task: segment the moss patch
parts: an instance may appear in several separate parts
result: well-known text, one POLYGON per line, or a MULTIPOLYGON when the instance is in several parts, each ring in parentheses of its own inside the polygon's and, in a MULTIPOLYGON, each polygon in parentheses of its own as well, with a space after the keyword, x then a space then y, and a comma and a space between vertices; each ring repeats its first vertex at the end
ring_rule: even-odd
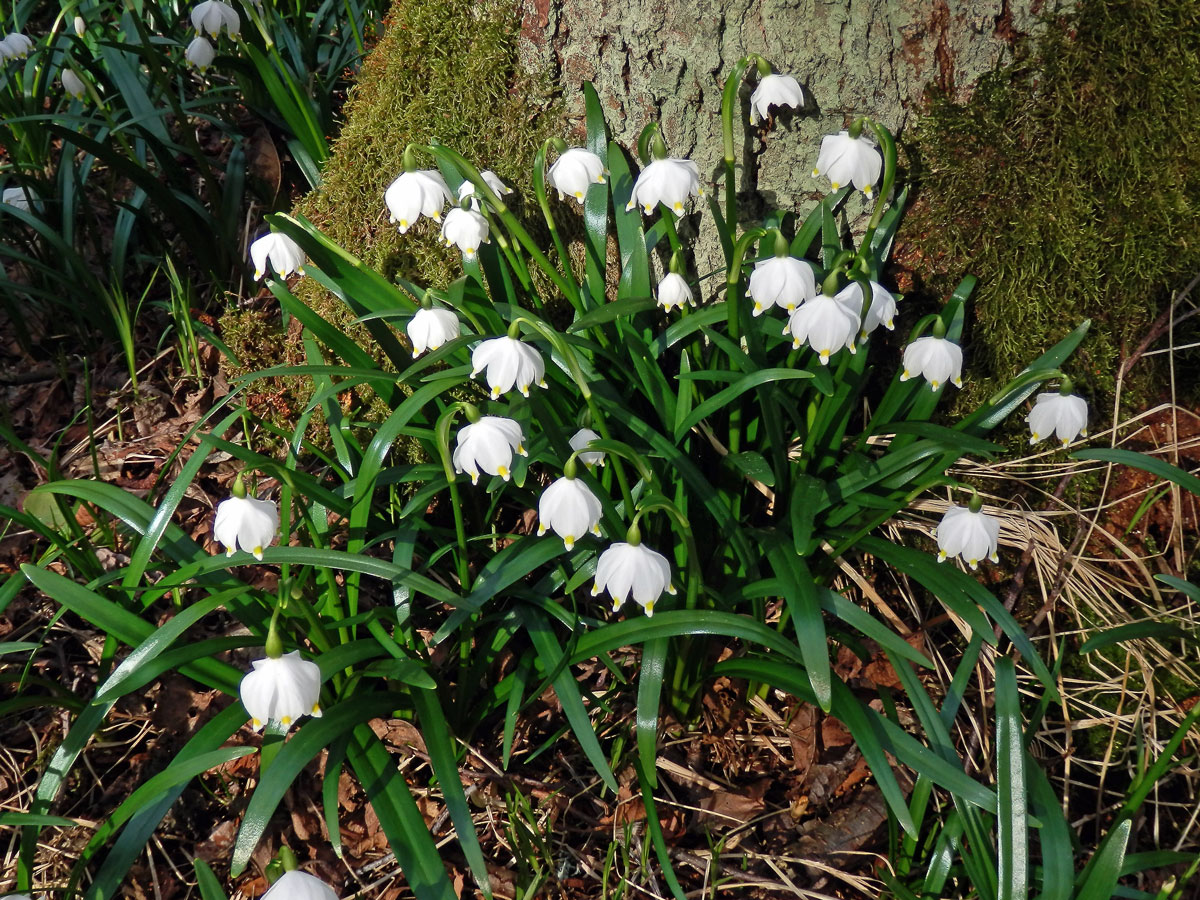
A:
MULTIPOLYGON (((1014 63, 983 78, 970 102, 960 105, 936 96, 908 145, 920 189, 920 201, 906 224, 907 239, 920 253, 914 268, 933 270, 925 287, 944 297, 967 271, 980 277, 969 361, 974 388, 963 396, 971 407, 1084 318, 1094 319, 1092 334, 1068 367, 1098 412, 1112 393, 1120 360, 1137 346, 1154 317, 1200 268, 1200 143, 1190 138, 1200 127, 1200 7, 1190 0, 1083 0, 1072 14, 1049 20, 1041 37, 1019 49, 1014 63)), ((1141 363, 1139 382, 1126 398, 1131 409, 1153 399, 1149 366, 1141 363)))
MULTIPOLYGON (((335 241, 389 278, 400 276, 424 285, 444 286, 462 274, 459 251, 439 246, 437 224, 423 221, 403 236, 388 222, 383 197, 387 185, 403 170, 402 157, 407 144, 438 141, 456 149, 482 169, 491 168, 510 185, 529 194, 531 162, 541 141, 561 122, 546 81, 521 71, 517 63, 517 20, 512 0, 446 0, 437 4, 418 0, 394 0, 382 39, 365 61, 345 109, 346 120, 323 174, 323 183, 295 208, 335 241)), ((260 321, 247 322, 247 315, 232 310, 222 321, 223 328, 238 332, 238 355, 244 361, 265 358, 277 361, 286 336, 260 321)), ((354 313, 310 278, 293 283, 294 293, 318 313, 371 347, 365 327, 349 325, 354 313)), ((304 406, 308 391, 293 379, 285 386, 294 406, 304 406)), ((285 391, 282 379, 272 389, 285 391)))

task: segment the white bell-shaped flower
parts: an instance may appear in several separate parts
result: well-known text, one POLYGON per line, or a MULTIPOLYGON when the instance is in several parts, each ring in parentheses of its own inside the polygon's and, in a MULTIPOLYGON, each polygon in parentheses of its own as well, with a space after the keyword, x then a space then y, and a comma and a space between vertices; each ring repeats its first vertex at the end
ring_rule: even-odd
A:
POLYGON ((665 557, 641 543, 618 542, 613 544, 601 554, 596 566, 595 579, 591 594, 595 597, 607 589, 613 600, 613 611, 617 612, 630 595, 644 610, 647 616, 653 615, 655 604, 664 591, 673 596, 676 592, 670 583, 671 575, 669 563, 665 557))
POLYGON ((999 561, 997 551, 1000 522, 996 517, 958 505, 951 505, 934 532, 939 548, 939 561, 943 561, 948 557, 958 556, 969 565, 971 569, 976 569, 980 560, 986 558, 995 563, 999 561))
POLYGON ((673 272, 668 272, 658 284, 657 293, 657 301, 659 306, 668 311, 674 308, 681 308, 685 305, 695 306, 693 293, 685 278, 680 274, 673 272))
POLYGON ((808 262, 788 256, 776 256, 759 261, 752 272, 748 283, 748 293, 754 304, 753 315, 757 316, 774 306, 778 306, 790 313, 807 300, 815 298, 817 291, 814 271, 808 262))
POLYGON ((1036 399, 1035 405, 1026 418, 1031 432, 1030 444, 1035 444, 1053 433, 1065 448, 1079 436, 1087 437, 1088 408, 1086 401, 1081 397, 1071 393, 1064 394, 1056 391, 1039 394, 1036 399))
POLYGON ((591 466, 598 465, 603 467, 605 460, 605 452, 597 450, 584 450, 591 442, 601 440, 601 435, 589 428, 581 428, 569 439, 569 446, 574 451, 579 451, 577 458, 586 465, 591 466))
MULTIPOLYGON (((480 174, 483 181, 498 196, 513 193, 513 189, 504 184, 498 176, 490 170, 483 170, 480 174)), ((464 179, 458 190, 458 199, 460 203, 475 194, 475 185, 470 181, 464 179)), ((478 209, 478 198, 472 200, 472 209, 478 209)))
POLYGON ((415 170, 402 172, 386 189, 384 199, 389 212, 389 221, 397 225, 402 235, 424 215, 440 223, 442 210, 450 198, 450 191, 441 173, 436 170, 415 170))
POLYGON ((337 893, 319 878, 297 869, 285 872, 262 896, 262 900, 339 900, 337 893))
POLYGON ((480 244, 488 242, 489 224, 486 218, 476 210, 454 207, 447 214, 441 230, 442 239, 447 246, 457 245, 467 260, 475 259, 480 244))
POLYGON ((771 73, 760 78, 750 98, 751 121, 770 119, 770 108, 785 106, 796 108, 803 106, 804 102, 803 91, 794 76, 771 73))
POLYGON ((559 199, 564 199, 567 194, 573 197, 581 204, 584 202, 587 190, 593 184, 604 184, 608 172, 599 156, 592 152, 583 148, 569 148, 562 153, 549 169, 547 175, 547 183, 558 192, 559 199))
POLYGON ((498 475, 506 481, 510 480, 513 454, 528 455, 523 445, 523 433, 518 422, 504 417, 482 416, 476 422, 466 425, 458 432, 456 448, 451 458, 456 472, 469 474, 474 485, 478 483, 480 471, 490 475, 498 475))
POLYGON ((322 716, 319 701, 321 676, 318 664, 301 659, 298 651, 293 651, 276 658, 269 657, 252 661, 252 670, 243 677, 239 689, 240 698, 250 716, 253 729, 258 732, 268 721, 275 721, 286 727, 303 715, 322 716))
POLYGON ((73 26, 74 30, 77 36, 81 38, 86 34, 87 26, 86 20, 81 16, 77 15, 74 17, 73 26))
POLYGON ((690 196, 704 197, 705 191, 700 183, 698 166, 691 160, 671 158, 653 160, 639 175, 626 208, 630 210, 639 205, 645 214, 651 214, 661 202, 681 217, 685 210, 685 204, 690 196))
POLYGON ((931 390, 936 390, 948 382, 958 388, 962 387, 962 348, 952 341, 935 335, 928 337, 919 337, 905 348, 901 364, 900 381, 906 383, 908 379, 923 375, 931 390))
POLYGON ((258 561, 263 558, 263 548, 269 546, 275 538, 279 528, 279 514, 276 506, 273 502, 246 496, 231 496, 218 505, 213 527, 213 537, 226 548, 227 556, 232 556, 237 548, 251 553, 258 561))
POLYGON ((844 185, 850 183, 870 197, 882 171, 882 158, 876 145, 864 133, 853 139, 846 130, 836 135, 828 135, 823 138, 817 163, 812 173, 814 178, 823 175, 828 177, 835 191, 844 185))
POLYGON ((239 35, 240 29, 240 17, 234 8, 220 0, 204 0, 192 9, 190 16, 192 24, 197 33, 205 32, 214 38, 218 37, 223 27, 231 37, 239 35))
POLYGON ((30 189, 17 186, 15 187, 5 188, 0 196, 0 200, 3 204, 29 213, 40 199, 39 195, 30 189))
POLYGON ((278 278, 286 278, 294 272, 302 276, 304 272, 303 266, 305 259, 304 252, 294 240, 285 234, 278 232, 270 232, 255 240, 250 246, 250 255, 255 267, 254 280, 261 279, 267 270, 268 263, 278 278))
POLYGON ((77 99, 82 99, 87 90, 85 81, 72 68, 65 68, 61 71, 60 78, 64 91, 69 95, 77 99))
POLYGON ((897 304, 895 296, 883 286, 875 281, 870 282, 872 294, 871 302, 865 314, 862 318, 862 326, 861 333, 863 337, 867 336, 881 325, 890 331, 894 329, 894 318, 896 314, 897 304))
POLYGON ((421 308, 414 315, 405 328, 413 349, 412 354, 415 358, 428 350, 437 350, 445 343, 459 336, 460 324, 457 316, 452 310, 436 308, 421 308))
POLYGON ((860 320, 850 307, 835 297, 822 294, 798 307, 790 316, 782 334, 793 336, 793 348, 797 349, 807 342, 818 354, 821 364, 827 365, 831 355, 844 348, 856 353, 855 341, 860 327, 860 320))
POLYGON ((905 348, 902 359, 901 382, 919 376, 925 377, 934 391, 948 381, 958 387, 962 387, 961 374, 963 357, 961 348, 956 344, 942 337, 928 336, 915 340, 905 348))
POLYGON ((598 525, 602 512, 601 502, 581 478, 563 476, 552 483, 542 494, 539 500, 539 523, 538 536, 543 535, 549 528, 561 537, 567 550, 571 550, 576 540, 589 532, 601 537, 598 525))
POLYGON ((547 387, 544 378, 545 366, 541 354, 533 347, 516 338, 505 336, 481 342, 472 353, 472 378, 482 371, 491 390, 492 399, 496 399, 516 386, 523 396, 528 397, 530 386, 535 384, 543 388, 547 387))
POLYGON ((185 58, 188 63, 196 67, 202 75, 214 61, 216 53, 215 49, 208 39, 201 35, 197 35, 188 45, 185 51, 185 58))
POLYGON ((33 41, 25 35, 19 32, 13 32, 0 39, 0 59, 25 58, 33 46, 33 41))

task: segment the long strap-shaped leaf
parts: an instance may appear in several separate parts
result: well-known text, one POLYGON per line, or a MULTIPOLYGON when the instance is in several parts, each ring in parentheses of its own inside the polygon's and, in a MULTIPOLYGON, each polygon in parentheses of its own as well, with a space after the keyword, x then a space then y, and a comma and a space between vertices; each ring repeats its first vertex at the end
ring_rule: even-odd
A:
POLYGON ((1027 787, 1024 768, 1025 754, 1019 693, 1013 661, 1006 657, 996 659, 995 684, 996 746, 997 755, 996 768, 998 807, 997 828, 998 900, 1024 900, 1028 897, 1029 857, 1027 822, 1027 787))
POLYGON ((380 821, 381 826, 404 872, 410 888, 419 900, 458 900, 443 866, 438 849, 403 777, 388 751, 367 725, 360 725, 354 729, 348 749, 348 758, 380 821))

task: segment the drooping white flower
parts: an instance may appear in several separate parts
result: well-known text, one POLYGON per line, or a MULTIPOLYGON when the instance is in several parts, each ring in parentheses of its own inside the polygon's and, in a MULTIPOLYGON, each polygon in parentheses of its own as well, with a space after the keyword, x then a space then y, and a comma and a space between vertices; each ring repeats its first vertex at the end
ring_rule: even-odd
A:
POLYGON ((836 298, 822 294, 795 308, 782 332, 793 337, 793 348, 797 349, 807 342, 817 352, 821 363, 827 365, 831 354, 836 353, 844 347, 856 353, 855 341, 860 327, 860 321, 851 308, 836 298))
POLYGON ((61 71, 60 78, 63 88, 67 94, 77 99, 81 99, 86 92, 86 84, 82 78, 71 68, 65 68, 61 71))
POLYGON ((691 160, 672 158, 653 160, 638 176, 626 209, 631 210, 639 204, 646 215, 652 213, 661 202, 681 217, 685 210, 684 205, 690 196, 703 197, 705 193, 699 179, 699 167, 691 160))
POLYGON ((825 175, 831 182, 834 191, 844 185, 850 183, 870 197, 882 171, 882 158, 876 146, 864 133, 853 139, 846 130, 836 135, 828 135, 823 138, 817 163, 812 173, 814 177, 825 175))
POLYGON ((603 184, 608 172, 599 156, 592 152, 583 148, 569 148, 562 153, 548 171, 546 180, 550 186, 557 190, 559 199, 564 199, 566 194, 574 197, 581 205, 584 201, 587 191, 591 184, 603 184))
POLYGON ((202 35, 197 35, 188 45, 185 51, 185 58, 188 63, 196 67, 202 75, 215 59, 215 47, 202 35))
POLYGON ((478 345, 472 353, 472 377, 483 371, 491 392, 492 400, 516 386, 523 396, 529 397, 529 386, 535 384, 543 388, 547 387, 544 378, 545 366, 541 354, 533 347, 516 338, 505 336, 485 341, 478 345))
MULTIPOLYGON (((480 173, 482 179, 498 196, 513 193, 513 189, 504 184, 498 176, 490 170, 485 170, 480 173)), ((475 186, 471 181, 464 179, 458 190, 458 199, 460 203, 475 194, 475 186)), ((472 203, 472 208, 477 208, 479 200, 475 199, 472 203)))
POLYGON ((915 340, 905 348, 902 359, 901 381, 923 375, 930 384, 932 390, 936 390, 947 381, 961 388, 961 372, 963 360, 962 350, 958 345, 942 337, 928 336, 915 340))
POLYGON ((506 481, 510 480, 513 454, 528 455, 523 445, 523 433, 518 422, 504 417, 482 416, 476 422, 466 425, 458 432, 456 448, 451 458, 456 472, 469 474, 474 485, 478 483, 480 471, 492 475, 498 475, 506 481))
POLYGON ((544 491, 539 500, 539 536, 551 529, 563 539, 566 549, 571 551, 576 540, 589 531, 598 537, 602 536, 598 526, 602 511, 602 504, 582 479, 565 476, 556 480, 544 491))
POLYGON ((29 213, 34 205, 41 199, 36 193, 30 189, 18 186, 4 189, 0 201, 4 204, 29 213))
POLYGON ((603 466, 605 461, 605 455, 603 451, 595 450, 582 450, 592 442, 600 440, 601 436, 591 428, 581 428, 569 439, 569 446, 574 451, 580 451, 577 458, 588 466, 598 465, 603 466))
POLYGON ((946 557, 958 556, 973 569, 977 568, 979 560, 986 558, 995 563, 999 562, 997 550, 1000 522, 996 517, 958 505, 951 505, 934 532, 939 548, 939 561, 945 561, 946 557))
POLYGON ((1034 407, 1027 416, 1026 421, 1030 428, 1031 436, 1030 443, 1035 444, 1054 433, 1064 447, 1068 445, 1079 436, 1087 437, 1088 410, 1086 401, 1081 397, 1072 393, 1063 394, 1057 391, 1038 394, 1034 407))
POLYGON ((799 109, 804 103, 803 91, 794 76, 772 73, 761 77, 750 98, 751 120, 759 119, 766 120, 770 115, 770 107, 788 106, 799 109))
POLYGON ((685 305, 695 305, 693 293, 685 278, 680 274, 673 272, 668 272, 658 284, 657 293, 657 304, 668 311, 674 308, 681 308, 685 305))
POLYGON ((894 329, 894 319, 897 307, 896 298, 884 286, 871 280, 872 300, 862 320, 862 336, 869 335, 881 325, 890 331, 894 329))
POLYGON ((429 216, 440 223, 442 209, 450 197, 450 191, 441 173, 436 170, 417 170, 402 172, 386 189, 384 199, 389 212, 389 221, 398 224, 400 233, 405 233, 422 215, 429 216))
POLYGON ((676 592, 670 583, 671 575, 669 563, 665 557, 641 543, 636 544, 618 542, 613 544, 601 554, 596 567, 595 580, 591 593, 594 597, 607 589, 613 600, 613 611, 617 612, 630 595, 651 617, 656 602, 664 591, 673 596, 676 592))
POLYGON ((474 260, 480 244, 488 242, 489 224, 486 218, 480 213, 472 209, 465 209, 461 207, 454 207, 446 215, 441 234, 446 246, 457 245, 467 260, 474 260))
POLYGON ((338 894, 319 878, 297 869, 285 872, 263 895, 262 900, 338 900, 338 894))
POLYGON ((219 0, 204 0, 192 9, 190 17, 192 24, 197 33, 206 32, 213 38, 218 37, 222 29, 226 30, 231 37, 239 34, 240 28, 240 17, 234 8, 219 0))
POLYGON ((75 32, 78 37, 82 37, 85 35, 87 26, 86 21, 81 15, 75 15, 73 23, 73 27, 75 32))
POLYGON ((33 46, 33 41, 22 33, 13 31, 0 40, 0 59, 25 58, 33 46))
POLYGON ((255 267, 254 280, 261 279, 266 271, 269 262, 271 268, 279 278, 286 278, 294 272, 304 275, 303 264, 305 260, 305 253, 294 240, 285 234, 278 232, 269 232, 253 242, 250 248, 250 255, 255 267))
POLYGON ((243 704, 250 716, 253 729, 258 732, 268 721, 276 721, 287 728, 302 715, 322 716, 319 705, 320 671, 316 663, 301 659, 298 651, 292 651, 276 658, 269 657, 252 661, 252 670, 245 675, 240 683, 239 694, 243 704))
POLYGON ((808 262, 788 256, 776 256, 759 261, 752 272, 748 283, 748 293, 754 303, 753 315, 757 316, 773 306, 779 306, 790 313, 807 300, 814 298, 817 293, 814 271, 808 262))
POLYGON ((412 356, 416 357, 427 350, 436 350, 448 341, 458 337, 460 330, 458 317, 453 311, 439 308, 420 308, 406 326, 406 331, 413 348, 412 356))
POLYGON ((237 548, 250 552, 260 561, 263 557, 263 548, 269 546, 275 538, 279 527, 279 514, 274 502, 250 497, 233 496, 221 502, 217 508, 213 529, 214 538, 226 548, 227 556, 232 556, 237 548))

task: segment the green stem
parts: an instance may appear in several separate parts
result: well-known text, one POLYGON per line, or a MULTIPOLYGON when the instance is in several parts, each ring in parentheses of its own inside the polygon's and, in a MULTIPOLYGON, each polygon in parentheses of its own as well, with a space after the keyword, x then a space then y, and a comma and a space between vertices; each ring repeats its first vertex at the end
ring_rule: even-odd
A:
POLYGON ((733 125, 735 109, 740 85, 748 66, 755 56, 749 55, 737 61, 726 80, 722 97, 722 124, 725 197, 724 222, 718 222, 724 252, 727 264, 732 265, 733 249, 733 236, 736 231, 736 195, 737 191, 736 176, 736 162, 733 125))
POLYGON ((882 181, 873 212, 859 247, 859 257, 865 259, 870 250, 872 241, 890 197, 895 179, 898 162, 895 141, 890 131, 872 120, 868 120, 869 126, 878 138, 884 161, 884 171, 882 181))

